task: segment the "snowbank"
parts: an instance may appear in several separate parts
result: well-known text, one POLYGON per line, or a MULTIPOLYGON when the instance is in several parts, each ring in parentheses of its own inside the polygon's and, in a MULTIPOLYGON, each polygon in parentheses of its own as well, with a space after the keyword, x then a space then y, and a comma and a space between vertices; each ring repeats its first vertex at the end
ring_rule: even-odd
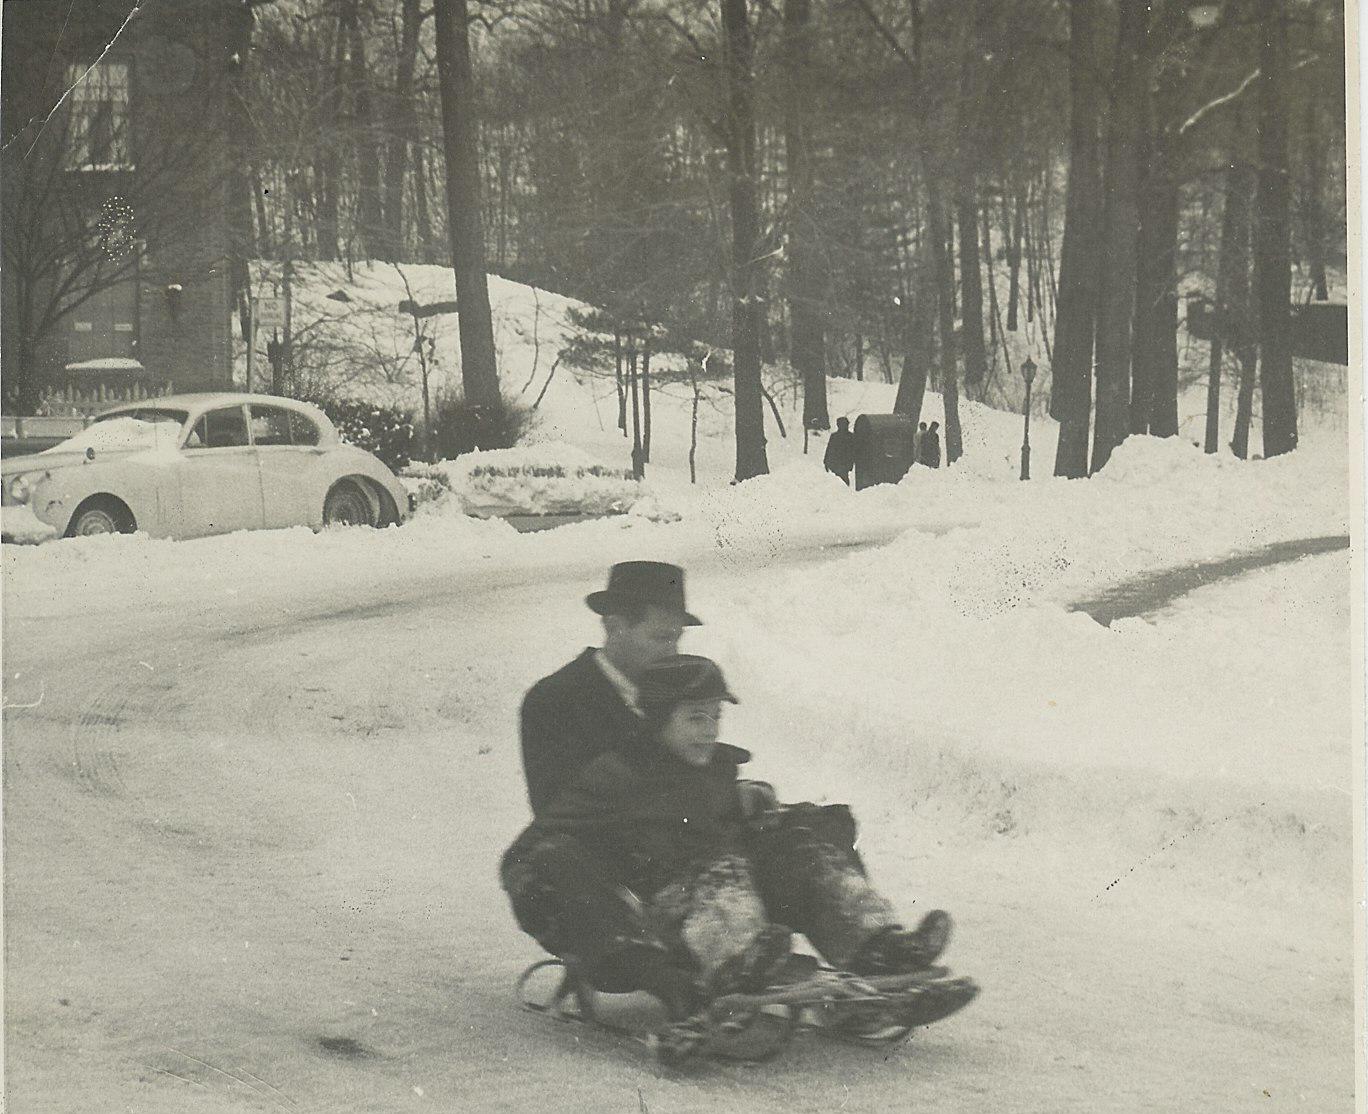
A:
POLYGON ((25 544, 36 544, 56 537, 58 532, 55 528, 37 518, 27 505, 8 505, 0 508, 0 536, 4 541, 25 544))
POLYGON ((619 514, 628 512, 646 492, 627 472, 606 466, 575 446, 563 443, 546 443, 465 454, 455 460, 431 464, 413 463, 405 471, 407 477, 434 482, 422 492, 425 499, 423 513, 448 513, 452 510, 481 517, 504 514, 619 514))

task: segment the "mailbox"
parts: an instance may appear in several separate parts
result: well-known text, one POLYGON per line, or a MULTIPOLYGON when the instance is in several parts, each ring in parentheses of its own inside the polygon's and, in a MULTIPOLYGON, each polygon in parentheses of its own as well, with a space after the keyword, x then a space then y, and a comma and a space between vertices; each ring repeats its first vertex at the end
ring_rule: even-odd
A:
POLYGON ((855 486, 857 490, 877 484, 900 482, 915 461, 916 425, 908 417, 898 414, 867 414, 858 416, 853 426, 855 463, 855 486))

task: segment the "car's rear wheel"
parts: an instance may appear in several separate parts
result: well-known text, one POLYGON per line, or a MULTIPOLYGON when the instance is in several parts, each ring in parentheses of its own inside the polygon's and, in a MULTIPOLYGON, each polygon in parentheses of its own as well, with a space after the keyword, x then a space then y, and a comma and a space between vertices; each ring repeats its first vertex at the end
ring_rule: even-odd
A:
POLYGON ((131 512, 121 501, 108 496, 96 496, 81 504, 73 515, 65 535, 70 537, 117 533, 132 533, 136 528, 136 523, 131 512))
POLYGON ((326 496, 323 511, 323 526, 375 526, 377 522, 377 512, 371 500, 363 490, 353 481, 342 481, 335 485, 326 496))

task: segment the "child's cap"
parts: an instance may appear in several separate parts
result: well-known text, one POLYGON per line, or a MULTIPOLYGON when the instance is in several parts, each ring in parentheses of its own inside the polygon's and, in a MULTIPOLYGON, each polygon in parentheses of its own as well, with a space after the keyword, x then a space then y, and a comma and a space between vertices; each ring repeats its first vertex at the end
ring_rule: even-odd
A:
POLYGON ((685 701, 698 700, 723 700, 734 704, 739 702, 729 690, 719 667, 711 659, 697 655, 679 654, 664 658, 646 667, 638 680, 638 699, 643 710, 669 708, 685 701))

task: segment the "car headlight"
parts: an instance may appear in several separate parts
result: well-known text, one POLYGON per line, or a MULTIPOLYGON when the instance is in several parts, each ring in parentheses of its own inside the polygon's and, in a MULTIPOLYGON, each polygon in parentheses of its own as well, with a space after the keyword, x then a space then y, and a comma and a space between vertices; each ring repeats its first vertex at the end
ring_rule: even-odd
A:
POLYGON ((32 492, 32 485, 28 474, 20 474, 10 481, 6 490, 10 501, 17 504, 24 504, 28 502, 32 492))

